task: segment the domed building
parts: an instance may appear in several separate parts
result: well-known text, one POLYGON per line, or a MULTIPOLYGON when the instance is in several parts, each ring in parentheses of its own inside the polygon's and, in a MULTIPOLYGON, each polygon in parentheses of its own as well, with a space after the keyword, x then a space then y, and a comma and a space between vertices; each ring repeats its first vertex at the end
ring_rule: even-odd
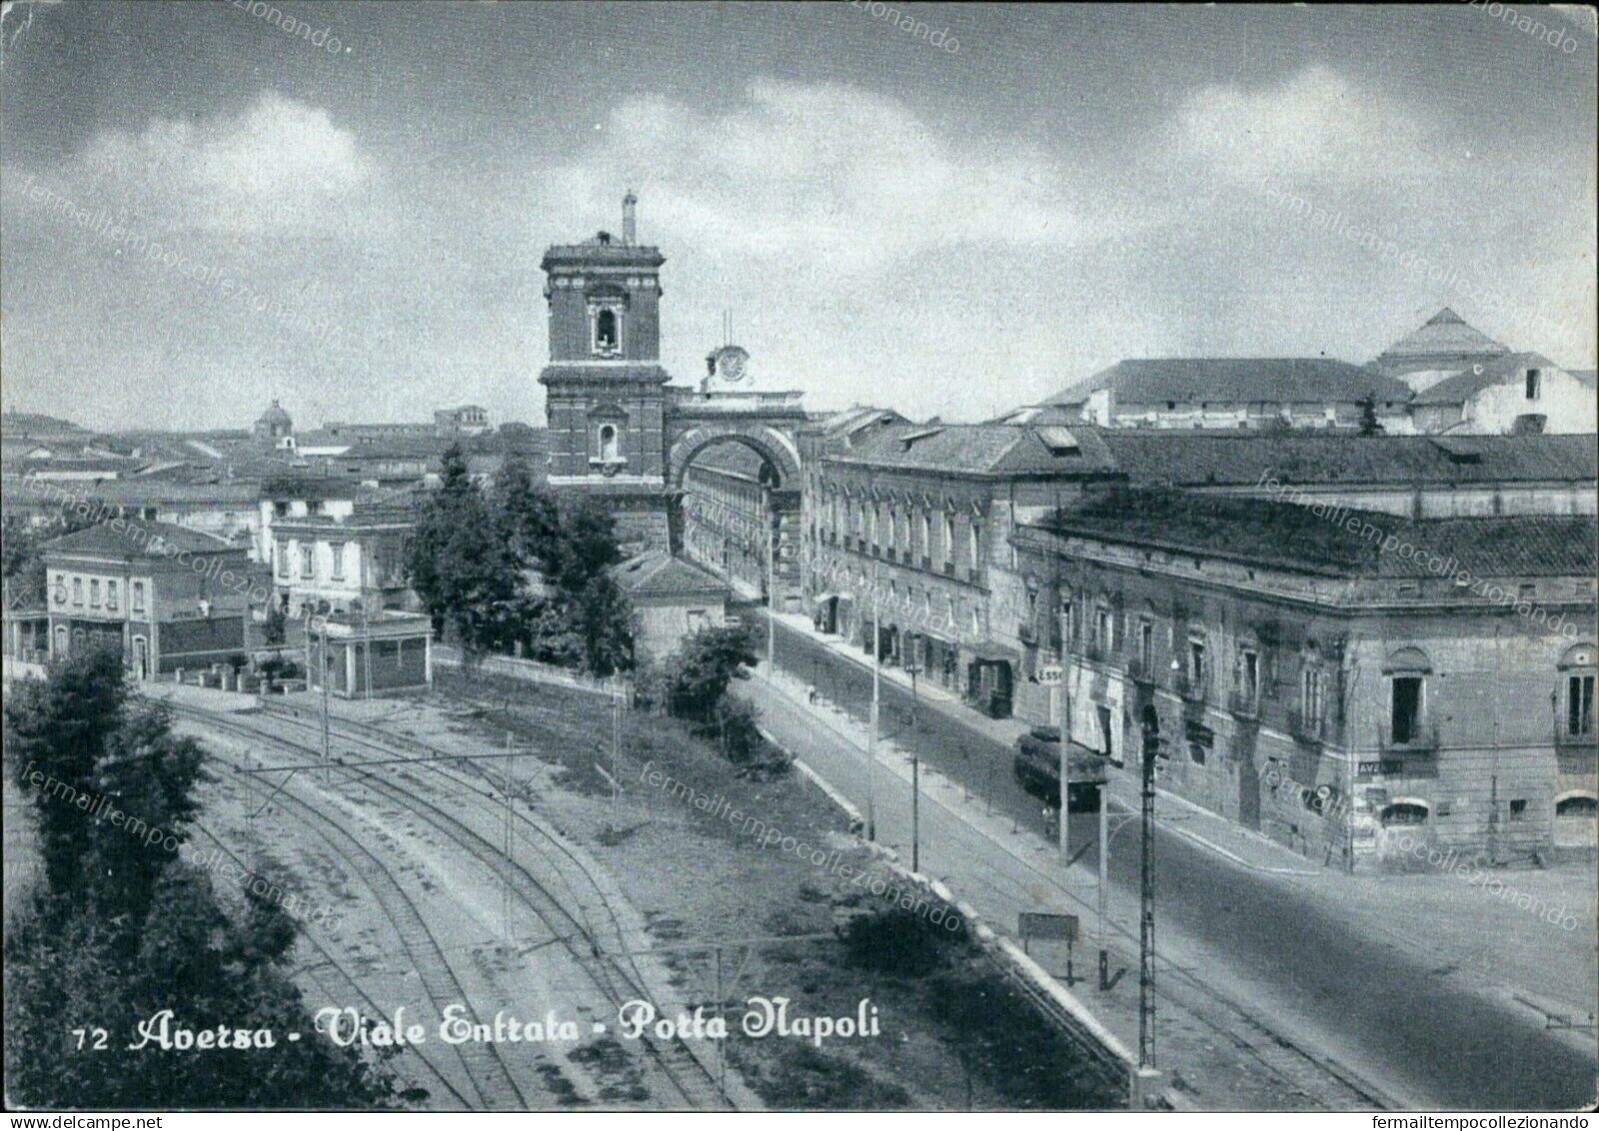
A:
POLYGON ((253 427, 253 434, 257 440, 275 447, 283 447, 292 446, 293 425, 291 417, 280 405, 279 401, 274 399, 267 410, 258 418, 253 427))

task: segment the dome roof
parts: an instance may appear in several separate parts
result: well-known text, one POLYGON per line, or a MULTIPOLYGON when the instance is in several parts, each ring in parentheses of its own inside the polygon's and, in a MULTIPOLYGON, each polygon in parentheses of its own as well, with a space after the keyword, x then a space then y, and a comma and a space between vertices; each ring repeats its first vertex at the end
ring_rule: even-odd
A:
POLYGON ((259 417, 257 423, 265 425, 273 425, 290 426, 292 421, 289 415, 280 405, 278 400, 274 399, 267 410, 259 417))

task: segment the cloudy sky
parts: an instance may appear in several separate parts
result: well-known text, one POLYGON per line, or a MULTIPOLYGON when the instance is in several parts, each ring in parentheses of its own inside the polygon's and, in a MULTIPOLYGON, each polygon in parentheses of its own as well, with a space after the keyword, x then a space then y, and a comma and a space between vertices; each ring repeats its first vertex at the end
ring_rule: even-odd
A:
POLYGON ((316 33, 311 43, 274 25, 263 1, 4 3, 0 75, 0 335, 6 408, 50 412, 96 427, 243 427, 277 396, 304 427, 326 419, 417 420, 444 403, 481 402, 498 419, 544 420, 537 374, 547 351, 541 249, 618 227, 622 192, 638 191, 640 236, 664 251, 663 356, 678 381, 697 380, 728 308, 761 387, 806 389, 815 408, 869 401, 964 420, 1041 398, 1123 356, 1325 354, 1362 362, 1446 304, 1501 340, 1586 368, 1595 356, 1595 38, 1591 13, 1538 10, 1539 29, 1481 8, 902 6, 941 40, 893 25, 881 4, 272 3, 316 33))

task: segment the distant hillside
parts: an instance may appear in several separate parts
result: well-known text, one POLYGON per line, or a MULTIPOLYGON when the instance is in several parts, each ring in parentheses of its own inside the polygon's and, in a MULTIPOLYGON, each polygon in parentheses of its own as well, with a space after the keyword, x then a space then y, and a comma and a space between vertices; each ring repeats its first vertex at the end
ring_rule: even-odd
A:
POLYGON ((20 435, 49 434, 65 432, 87 432, 87 430, 69 421, 39 413, 17 412, 0 412, 0 433, 20 435))

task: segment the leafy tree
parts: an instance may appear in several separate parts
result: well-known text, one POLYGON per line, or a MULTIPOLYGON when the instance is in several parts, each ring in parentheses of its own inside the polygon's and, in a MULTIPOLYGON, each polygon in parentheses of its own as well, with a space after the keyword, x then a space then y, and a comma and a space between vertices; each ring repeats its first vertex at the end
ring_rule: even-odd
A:
POLYGON ((575 603, 582 639, 584 664, 591 674, 604 677, 633 668, 633 611, 630 603, 610 573, 600 572, 590 579, 575 603))
POLYGON ((1359 428, 1359 436, 1371 436, 1383 434, 1385 430, 1377 416, 1375 394, 1369 394, 1358 402, 1361 412, 1359 428))
POLYGON ((86 855, 93 847, 95 818, 72 802, 78 796, 97 797, 96 779, 107 753, 106 744, 115 733, 127 700, 120 653, 111 647, 77 651, 54 667, 47 682, 27 681, 9 691, 5 706, 7 754, 11 756, 14 781, 33 798, 46 881, 57 892, 78 892, 86 881, 86 855), (59 784, 36 790, 30 776, 35 771, 59 784))
POLYGON ((43 881, 24 899, 8 923, 5 941, 5 1075, 8 1097, 30 1106, 249 1108, 380 1108, 394 1105, 393 1079, 386 1069, 317 1035, 299 991, 283 972, 296 936, 294 923, 276 903, 247 894, 243 915, 229 915, 213 893, 210 876, 177 855, 198 806, 192 790, 202 776, 203 751, 193 740, 172 734, 165 711, 131 704, 116 652, 89 650, 54 664, 46 680, 20 688, 6 703, 6 750, 16 781, 34 806, 45 865, 43 881), (174 1024, 197 1030, 219 1027, 272 1030, 276 1047, 173 1055, 128 1047, 136 1025, 170 1009, 174 1024), (105 1049, 73 1046, 72 1029, 97 1027, 110 1034, 105 1049), (290 1043, 291 1031, 310 1037, 290 1043))
POLYGON ((581 595, 591 580, 622 559, 612 516, 592 501, 585 500, 565 507, 561 516, 560 530, 546 576, 565 594, 575 597, 581 595))
POLYGON ((748 679, 750 669, 758 662, 751 631, 745 624, 702 629, 685 642, 675 664, 675 674, 671 689, 671 703, 674 712, 707 723, 712 720, 714 711, 734 679, 748 679))
POLYGON ((63 503, 58 509, 50 512, 42 523, 36 524, 24 515, 5 515, 0 522, 0 571, 12 592, 27 592, 42 601, 46 598, 46 572, 40 555, 41 547, 50 540, 90 527, 94 522, 86 507, 82 514, 70 504, 63 503))
POLYGON ((267 605, 266 614, 262 632, 263 636, 263 642, 270 645, 282 645, 286 638, 287 619, 281 605, 275 601, 269 601, 267 605))
POLYGON ((559 509, 552 495, 535 484, 525 457, 520 451, 513 449, 507 456, 494 485, 490 501, 502 538, 517 561, 524 567, 547 571, 560 533, 559 509))
POLYGON ((758 729, 759 712, 755 705, 723 695, 718 702, 716 710, 717 728, 723 755, 736 765, 747 765, 753 762, 762 751, 764 743, 758 729))
POLYGON ((492 647, 504 633, 506 607, 517 595, 520 573, 517 563, 500 537, 479 487, 470 477, 460 445, 456 443, 443 456, 442 487, 423 503, 409 548, 412 585, 440 632, 447 628, 468 652, 492 647))

